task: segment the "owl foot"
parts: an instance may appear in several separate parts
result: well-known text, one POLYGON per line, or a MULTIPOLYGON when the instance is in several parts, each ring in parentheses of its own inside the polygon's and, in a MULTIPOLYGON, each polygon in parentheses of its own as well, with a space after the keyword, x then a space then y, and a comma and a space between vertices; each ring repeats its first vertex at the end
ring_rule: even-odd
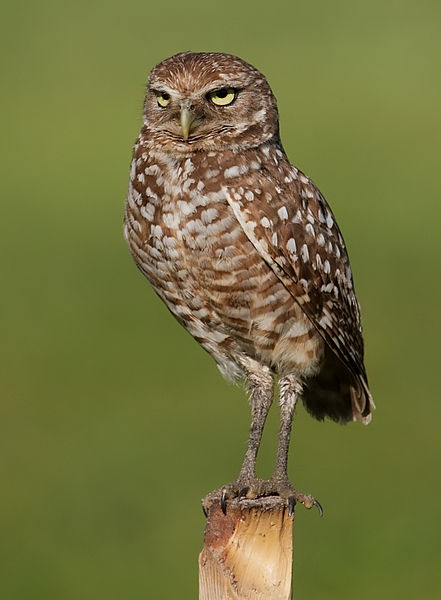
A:
POLYGON ((214 490, 205 496, 202 500, 202 505, 205 516, 206 514, 207 516, 209 507, 216 502, 220 502, 223 513, 226 514, 227 500, 230 500, 234 498, 247 498, 252 499, 264 496, 263 489, 265 481, 254 476, 245 478, 240 477, 236 480, 219 488, 214 490))
POLYGON ((202 503, 203 511, 206 517, 210 506, 214 503, 220 502, 221 508, 224 514, 226 514, 227 506, 227 501, 236 498, 242 498, 255 499, 264 497, 277 496, 285 500, 288 507, 288 512, 289 516, 293 515, 295 504, 299 502, 309 509, 316 505, 321 517, 324 513, 321 504, 314 498, 310 495, 297 491, 285 477, 273 477, 267 481, 256 477, 249 477, 245 479, 239 478, 235 481, 213 491, 203 498, 202 503))
POLYGON ((293 514, 295 505, 298 502, 302 503, 308 510, 314 506, 318 509, 320 516, 323 516, 323 510, 321 504, 312 496, 299 491, 294 488, 286 476, 279 477, 274 475, 271 479, 263 482, 264 496, 278 496, 287 501, 288 508, 288 512, 290 516, 293 514))

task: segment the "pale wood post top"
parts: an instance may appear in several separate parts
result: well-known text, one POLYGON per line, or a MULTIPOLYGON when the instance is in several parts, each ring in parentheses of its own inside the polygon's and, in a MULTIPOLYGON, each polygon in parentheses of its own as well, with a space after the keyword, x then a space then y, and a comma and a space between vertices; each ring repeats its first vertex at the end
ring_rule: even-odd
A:
POLYGON ((225 516, 219 503, 214 502, 209 509, 204 536, 204 547, 199 557, 199 600, 290 600, 292 596, 292 533, 293 517, 288 516, 288 510, 284 501, 276 497, 254 499, 229 500, 225 516))

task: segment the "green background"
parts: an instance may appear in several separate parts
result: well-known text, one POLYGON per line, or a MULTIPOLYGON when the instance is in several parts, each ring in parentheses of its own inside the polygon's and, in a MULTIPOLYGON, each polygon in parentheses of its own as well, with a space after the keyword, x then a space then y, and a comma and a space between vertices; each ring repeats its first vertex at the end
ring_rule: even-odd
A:
MULTIPOLYGON (((265 72, 279 101, 282 137, 290 159, 314 179, 335 211, 349 247, 364 322, 367 370, 378 409, 370 426, 318 423, 298 409, 289 473, 298 488, 314 494, 324 505, 325 517, 298 507, 295 518, 294 587, 297 599, 440 598, 440 403, 439 399, 440 221, 439 141, 440 119, 439 37, 440 3, 436 1, 237 2, 66 1, 24 0, 3 6, 1 26, 1 243, 0 596, 6 600, 197 598, 197 556, 202 545, 203 517, 198 500, 208 491, 234 478, 239 468, 247 437, 249 410, 244 392, 224 382, 212 361, 171 317, 132 263, 122 237, 121 223, 132 144, 138 132, 147 72, 160 60, 181 50, 227 51, 241 56, 265 72)), ((266 432, 259 470, 268 477, 274 458, 278 410, 274 410, 266 432)))

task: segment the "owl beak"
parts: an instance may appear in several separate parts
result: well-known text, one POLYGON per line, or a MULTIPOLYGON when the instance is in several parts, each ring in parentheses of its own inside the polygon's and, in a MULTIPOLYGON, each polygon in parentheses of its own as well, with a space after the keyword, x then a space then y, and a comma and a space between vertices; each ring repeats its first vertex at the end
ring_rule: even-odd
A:
POLYGON ((197 116, 193 111, 186 107, 182 107, 180 114, 180 123, 184 139, 187 140, 192 130, 192 126, 196 122, 197 116))

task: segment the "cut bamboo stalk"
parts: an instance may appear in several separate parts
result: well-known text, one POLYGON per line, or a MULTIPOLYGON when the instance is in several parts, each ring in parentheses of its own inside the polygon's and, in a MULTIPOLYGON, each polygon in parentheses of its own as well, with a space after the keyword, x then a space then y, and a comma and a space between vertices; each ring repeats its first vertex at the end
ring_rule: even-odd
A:
POLYGON ((209 507, 204 536, 204 546, 199 556, 199 600, 290 600, 292 596, 292 533, 293 517, 288 516, 288 510, 284 501, 276 496, 254 500, 245 499, 228 501, 226 515, 222 512, 220 502, 215 502, 209 507))

